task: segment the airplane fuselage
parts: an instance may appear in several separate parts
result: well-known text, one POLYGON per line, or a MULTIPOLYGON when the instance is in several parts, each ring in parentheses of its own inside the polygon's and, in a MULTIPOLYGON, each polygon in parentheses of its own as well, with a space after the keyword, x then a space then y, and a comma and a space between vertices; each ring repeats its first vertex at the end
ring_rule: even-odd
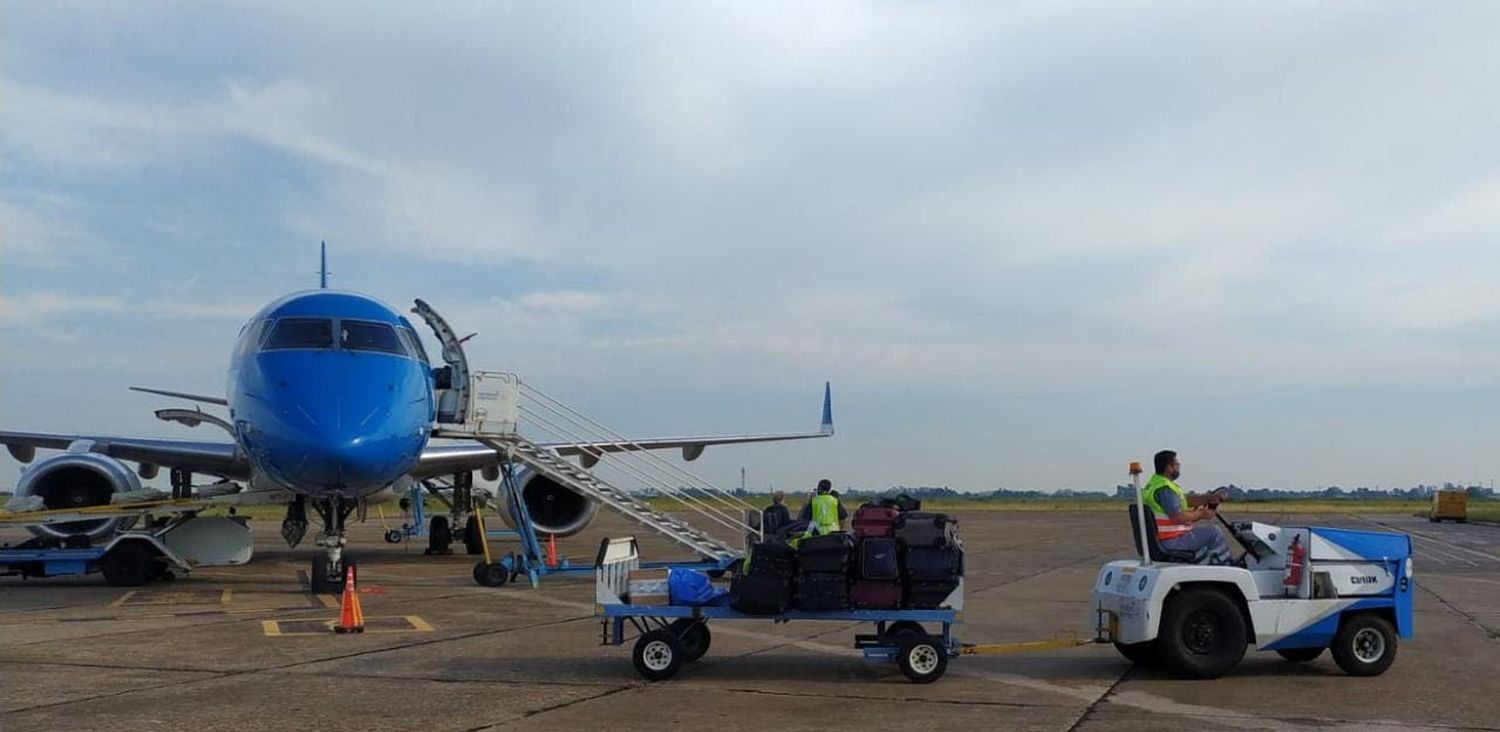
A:
POLYGON ((288 295, 267 305, 245 325, 236 344, 228 376, 227 400, 236 439, 252 464, 252 471, 296 493, 314 498, 334 497, 355 498, 379 491, 410 472, 417 463, 431 433, 435 414, 432 371, 412 324, 393 308, 366 296, 336 290, 315 290, 288 295))

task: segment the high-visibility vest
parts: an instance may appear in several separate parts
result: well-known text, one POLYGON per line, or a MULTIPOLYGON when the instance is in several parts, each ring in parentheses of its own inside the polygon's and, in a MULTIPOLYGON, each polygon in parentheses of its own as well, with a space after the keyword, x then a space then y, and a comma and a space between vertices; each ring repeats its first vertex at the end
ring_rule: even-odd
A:
POLYGON ((820 493, 811 498, 811 518, 808 532, 823 535, 834 533, 840 530, 840 523, 838 514, 839 502, 833 495, 820 493))
POLYGON ((1181 537, 1193 529, 1192 524, 1179 522, 1168 515, 1157 498, 1159 492, 1164 489, 1175 494, 1182 510, 1187 510, 1187 501, 1185 493, 1175 482, 1159 474, 1154 474, 1143 490, 1142 497, 1143 503, 1153 512, 1158 540, 1162 541, 1181 537))

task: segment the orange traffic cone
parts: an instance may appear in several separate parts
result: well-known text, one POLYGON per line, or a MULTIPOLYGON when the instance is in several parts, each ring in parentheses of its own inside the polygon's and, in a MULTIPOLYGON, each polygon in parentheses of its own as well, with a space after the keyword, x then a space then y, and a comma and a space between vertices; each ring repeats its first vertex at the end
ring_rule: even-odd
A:
POLYGON ((364 622, 363 615, 355 584, 355 568, 351 566, 346 569, 346 579, 342 595, 339 621, 333 630, 338 633, 362 633, 364 629, 364 622))
POLYGON ((546 552, 546 559, 548 567, 556 568, 558 565, 558 558, 555 538, 555 534, 549 532, 549 540, 546 552))

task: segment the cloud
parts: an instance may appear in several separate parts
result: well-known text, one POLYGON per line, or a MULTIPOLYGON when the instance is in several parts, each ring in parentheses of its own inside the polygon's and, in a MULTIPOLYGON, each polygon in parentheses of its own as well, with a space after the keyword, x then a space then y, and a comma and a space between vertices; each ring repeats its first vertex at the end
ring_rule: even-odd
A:
POLYGON ((139 299, 108 295, 93 295, 51 291, 34 291, 0 296, 0 324, 30 325, 52 320, 81 316, 103 316, 127 318, 134 321, 165 319, 244 319, 259 306, 243 302, 220 302, 152 297, 139 299))

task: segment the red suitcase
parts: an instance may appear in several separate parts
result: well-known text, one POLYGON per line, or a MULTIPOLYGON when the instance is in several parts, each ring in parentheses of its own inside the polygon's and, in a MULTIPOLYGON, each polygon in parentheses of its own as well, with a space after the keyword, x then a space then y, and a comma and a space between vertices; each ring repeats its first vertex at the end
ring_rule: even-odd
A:
POLYGON ((895 528, 900 516, 900 511, 891 507, 872 505, 864 505, 855 511, 852 521, 853 534, 858 538, 884 538, 893 537, 895 533, 895 528))
POLYGON ((903 598, 903 587, 900 581, 856 580, 851 586, 849 592, 850 603, 856 608, 863 609, 896 609, 901 606, 903 598))

